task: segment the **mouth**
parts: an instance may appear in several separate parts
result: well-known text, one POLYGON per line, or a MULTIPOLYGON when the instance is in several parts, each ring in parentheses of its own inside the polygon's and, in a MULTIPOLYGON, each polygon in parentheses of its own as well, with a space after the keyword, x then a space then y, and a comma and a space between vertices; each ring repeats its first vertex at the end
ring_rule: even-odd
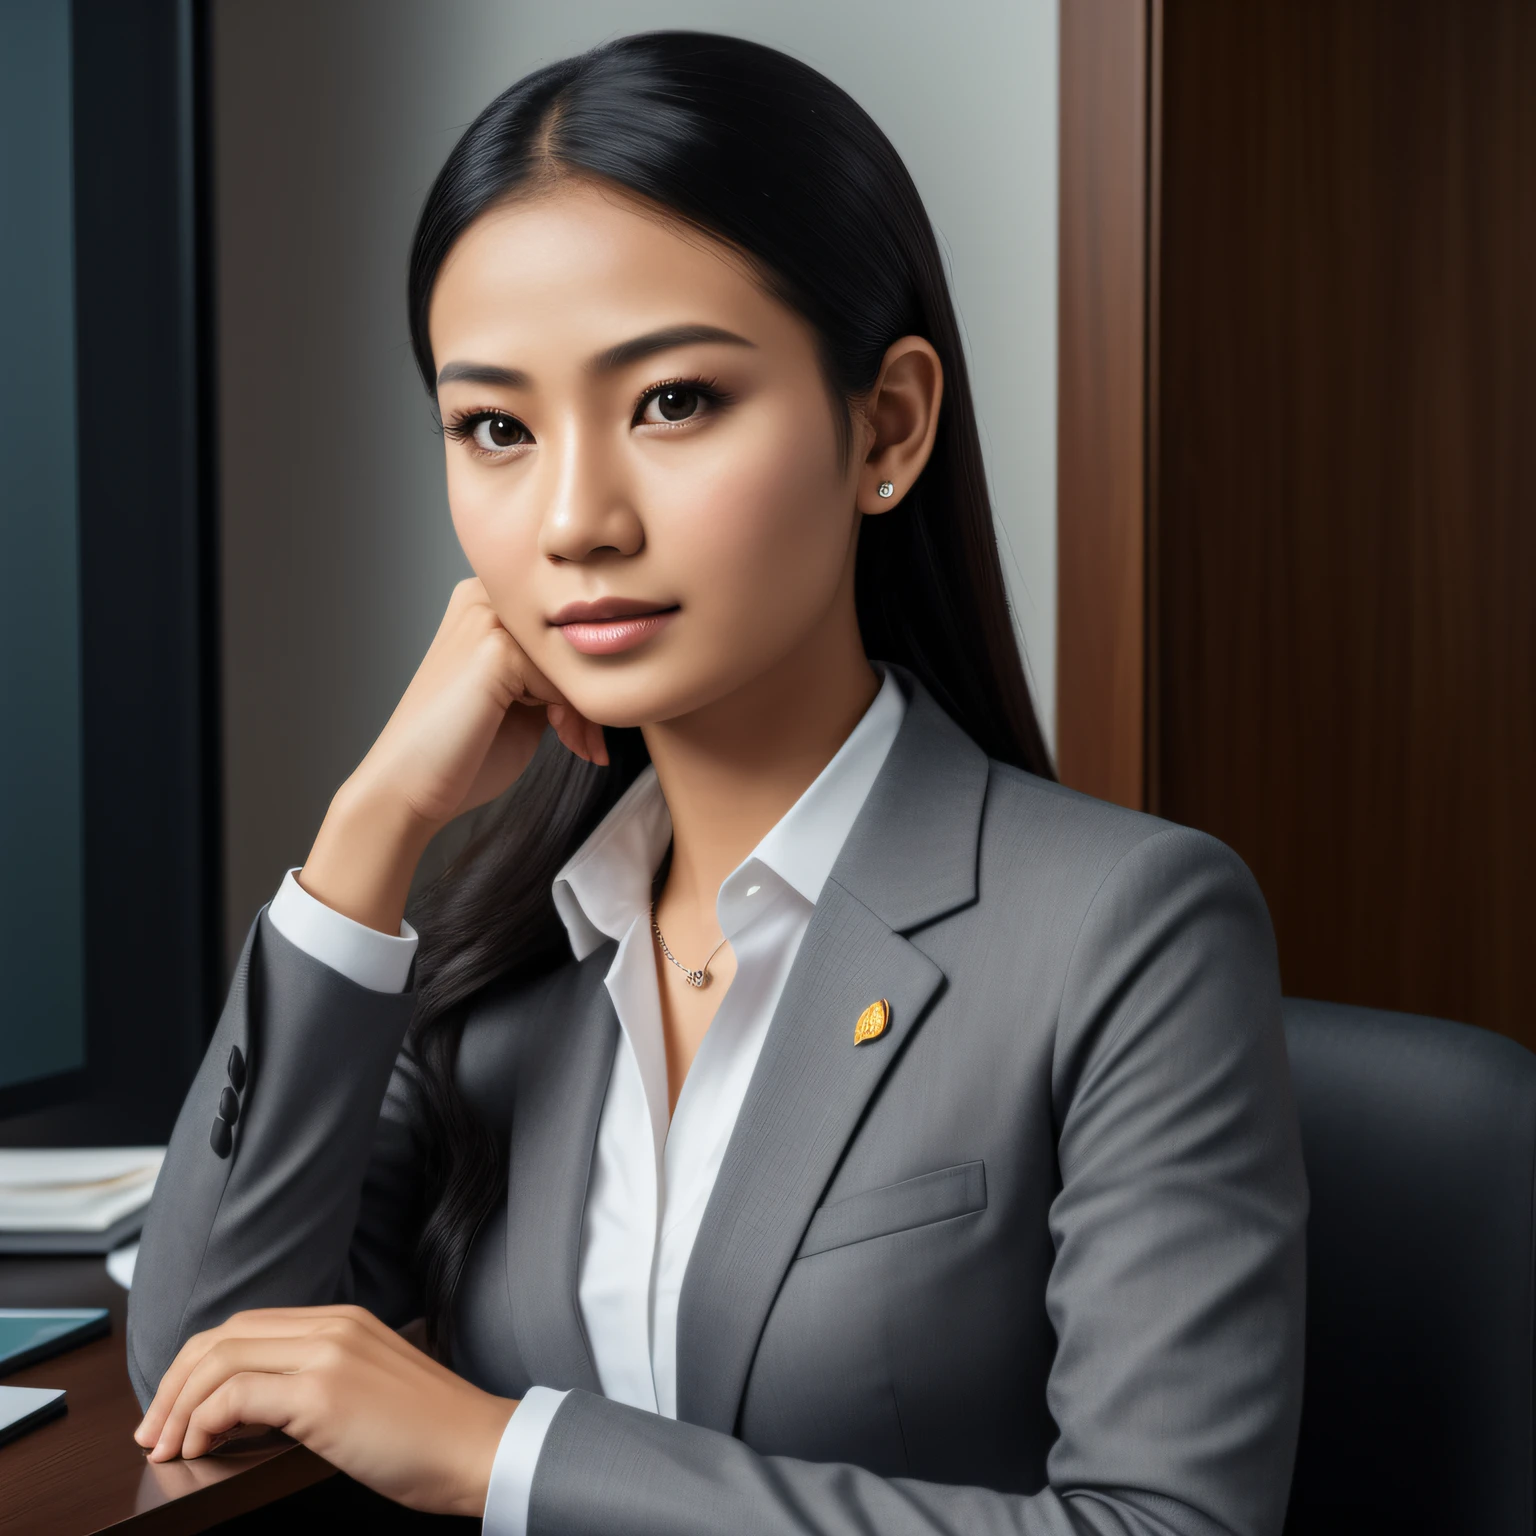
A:
POLYGON ((549 621, 579 653, 590 655, 607 655, 629 650, 649 639, 668 625, 679 610, 678 604, 664 605, 645 600, 610 597, 591 602, 571 603, 559 610, 549 621))

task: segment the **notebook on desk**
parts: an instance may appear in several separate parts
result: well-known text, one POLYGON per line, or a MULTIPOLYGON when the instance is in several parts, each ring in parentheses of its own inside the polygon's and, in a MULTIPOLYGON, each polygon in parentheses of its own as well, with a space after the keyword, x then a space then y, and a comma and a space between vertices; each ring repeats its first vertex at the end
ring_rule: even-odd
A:
POLYGON ((105 1253, 134 1237, 141 1229, 166 1148, 155 1146, 122 1148, 0 1149, 0 1254, 105 1253))

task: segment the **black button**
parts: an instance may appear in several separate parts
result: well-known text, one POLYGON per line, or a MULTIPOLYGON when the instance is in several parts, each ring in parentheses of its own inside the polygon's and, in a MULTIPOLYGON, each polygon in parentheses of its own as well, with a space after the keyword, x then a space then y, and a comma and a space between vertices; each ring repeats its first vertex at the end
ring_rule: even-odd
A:
POLYGON ((210 1145, 218 1157, 225 1158, 229 1156, 232 1145, 232 1131, 229 1122, 217 1117, 213 1122, 210 1138, 210 1145))
POLYGON ((232 1046, 230 1054, 227 1069, 229 1079, 237 1093, 244 1089, 246 1077, 246 1068, 243 1056, 238 1046, 232 1046))
POLYGON ((221 1119, 232 1124, 238 1121, 240 1110, 240 1101, 233 1089, 226 1087, 221 1092, 218 1110, 218 1114, 221 1119))

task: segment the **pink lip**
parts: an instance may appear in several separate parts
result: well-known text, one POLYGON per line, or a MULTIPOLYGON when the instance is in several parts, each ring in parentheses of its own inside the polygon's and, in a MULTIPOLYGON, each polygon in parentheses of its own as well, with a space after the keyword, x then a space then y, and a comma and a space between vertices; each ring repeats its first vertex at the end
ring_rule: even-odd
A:
POLYGON ((556 625, 577 652, 590 655, 617 654, 639 645, 660 631, 676 616, 677 609, 667 611, 625 615, 602 619, 581 619, 556 625))

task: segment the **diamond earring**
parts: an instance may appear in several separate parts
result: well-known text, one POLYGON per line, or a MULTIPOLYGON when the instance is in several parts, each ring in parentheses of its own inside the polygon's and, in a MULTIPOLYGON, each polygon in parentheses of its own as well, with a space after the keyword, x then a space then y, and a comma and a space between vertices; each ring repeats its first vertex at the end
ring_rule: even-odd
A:
POLYGON ((880 483, 876 491, 881 498, 888 498, 893 495, 895 487, 892 481, 886 480, 880 483))

